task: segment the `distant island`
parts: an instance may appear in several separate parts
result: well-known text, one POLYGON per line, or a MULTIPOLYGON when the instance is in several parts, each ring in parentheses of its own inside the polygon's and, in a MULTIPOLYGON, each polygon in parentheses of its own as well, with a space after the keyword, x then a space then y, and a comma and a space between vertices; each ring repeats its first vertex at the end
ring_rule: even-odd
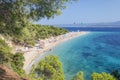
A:
POLYGON ((115 21, 117 22, 108 22, 94 23, 82 23, 68 24, 59 24, 55 26, 64 27, 74 27, 72 26, 77 27, 120 27, 120 21, 115 21))

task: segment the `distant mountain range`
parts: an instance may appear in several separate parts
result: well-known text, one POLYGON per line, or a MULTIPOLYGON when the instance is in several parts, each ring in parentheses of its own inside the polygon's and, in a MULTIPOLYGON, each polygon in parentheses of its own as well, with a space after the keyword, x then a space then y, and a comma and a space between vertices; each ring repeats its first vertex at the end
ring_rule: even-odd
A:
POLYGON ((62 24, 56 25, 54 26, 65 27, 120 27, 120 21, 116 21, 118 22, 114 22, 100 23, 87 23, 73 24, 62 24))

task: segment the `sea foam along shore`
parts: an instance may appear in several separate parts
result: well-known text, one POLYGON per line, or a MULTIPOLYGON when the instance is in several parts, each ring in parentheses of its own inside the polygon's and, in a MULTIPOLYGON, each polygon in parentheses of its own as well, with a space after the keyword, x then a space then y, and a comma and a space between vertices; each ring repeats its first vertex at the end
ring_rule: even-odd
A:
POLYGON ((48 39, 43 40, 45 44, 43 48, 41 48, 37 47, 38 44, 35 45, 37 46, 29 49, 28 48, 24 50, 26 50, 26 52, 24 52, 24 54, 25 60, 23 69, 24 69, 27 74, 29 73, 31 68, 34 63, 35 65, 35 61, 34 60, 39 56, 40 56, 45 52, 49 50, 51 50, 51 48, 60 43, 71 39, 76 37, 84 35, 90 33, 88 32, 83 31, 79 32, 70 32, 66 34, 55 37, 52 37, 48 39))

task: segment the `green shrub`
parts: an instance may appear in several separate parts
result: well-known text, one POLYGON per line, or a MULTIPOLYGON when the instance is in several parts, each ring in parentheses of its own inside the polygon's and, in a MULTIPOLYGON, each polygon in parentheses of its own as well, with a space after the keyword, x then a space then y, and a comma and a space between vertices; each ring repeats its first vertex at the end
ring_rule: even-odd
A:
POLYGON ((77 73, 73 79, 74 80, 84 80, 84 73, 81 71, 77 73))
POLYGON ((23 54, 21 53, 17 53, 13 56, 12 65, 12 66, 14 70, 15 71, 19 74, 22 75, 20 74, 24 74, 24 70, 22 69, 24 64, 25 63, 23 63, 25 59, 24 58, 23 54))
POLYGON ((113 76, 107 73, 103 72, 101 74, 99 73, 94 72, 92 75, 92 80, 116 80, 113 76))
POLYGON ((44 59, 40 61, 36 69, 35 70, 36 75, 37 73, 37 77, 42 79, 43 80, 64 80, 64 74, 62 69, 62 65, 58 58, 58 57, 51 55, 44 58, 44 59))
POLYGON ((24 64, 25 63, 23 63, 25 59, 24 58, 23 54, 21 53, 12 54, 11 52, 11 48, 7 45, 9 44, 6 44, 4 40, 0 39, 0 64, 3 64, 9 67, 13 68, 13 70, 19 74, 23 74, 24 72, 23 68, 22 70, 24 64))
POLYGON ((0 63, 3 64, 9 64, 12 60, 13 53, 12 55, 11 53, 11 48, 6 44, 4 40, 0 39, 0 63))
POLYGON ((12 48, 9 47, 8 44, 6 44, 4 40, 0 39, 0 50, 7 53, 11 52, 12 48))

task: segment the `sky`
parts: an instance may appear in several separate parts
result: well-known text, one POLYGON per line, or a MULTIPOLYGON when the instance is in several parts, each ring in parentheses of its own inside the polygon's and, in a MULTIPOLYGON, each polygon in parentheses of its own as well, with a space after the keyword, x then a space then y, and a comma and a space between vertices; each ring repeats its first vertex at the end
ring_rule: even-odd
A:
POLYGON ((49 25, 54 24, 66 24, 81 23, 94 23, 105 22, 109 22, 120 21, 120 0, 80 0, 76 2, 68 3, 66 4, 67 8, 63 10, 62 9, 62 14, 58 16, 55 16, 55 17, 48 20, 49 19, 42 19, 37 22, 39 24, 45 24, 49 25))

